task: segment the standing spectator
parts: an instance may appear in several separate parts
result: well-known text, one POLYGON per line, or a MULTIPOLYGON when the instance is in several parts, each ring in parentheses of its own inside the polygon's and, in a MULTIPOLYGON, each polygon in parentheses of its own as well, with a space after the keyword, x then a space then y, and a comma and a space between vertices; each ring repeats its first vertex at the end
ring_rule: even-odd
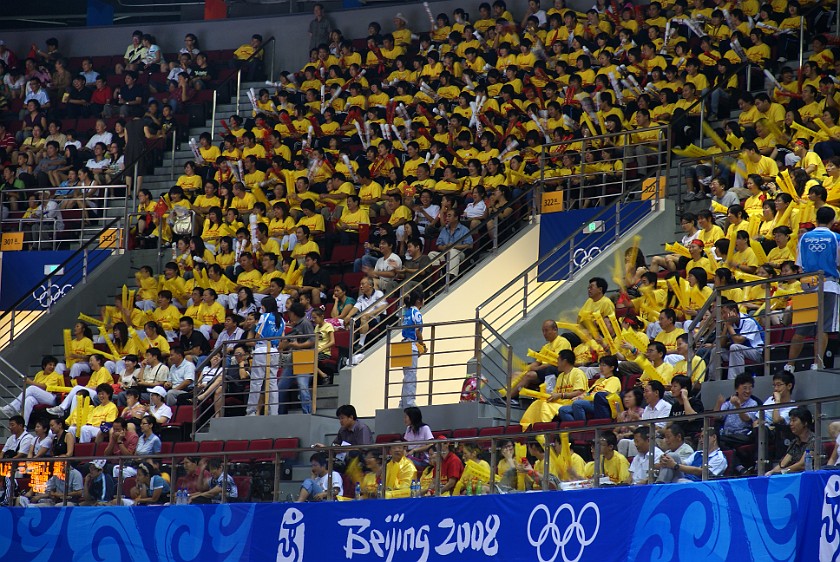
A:
POLYGON ((295 378, 300 393, 301 407, 304 414, 311 414, 311 400, 310 387, 313 373, 299 374, 293 374, 291 355, 295 350, 315 348, 314 329, 311 322, 305 318, 305 309, 301 303, 293 303, 288 310, 289 320, 292 327, 287 336, 300 336, 293 339, 281 339, 279 348, 286 353, 286 357, 279 385, 281 403, 278 410, 280 414, 285 414, 288 410, 288 391, 292 385, 292 379, 295 378))
POLYGON ((415 406, 411 406, 404 409, 404 421, 406 428, 403 438, 408 444, 406 454, 411 461, 419 468, 428 465, 429 457, 428 451, 434 446, 430 444, 411 446, 410 443, 416 441, 432 441, 434 437, 428 425, 423 422, 421 410, 415 406))
MULTIPOLYGON (((823 317, 823 333, 815 345, 815 363, 811 365, 811 370, 821 369, 829 335, 840 331, 840 311, 838 311, 838 294, 840 294, 840 271, 837 266, 840 261, 840 234, 829 230, 836 220, 836 214, 833 208, 824 205, 816 211, 817 228, 800 235, 796 263, 806 273, 815 273, 821 270, 824 274, 823 291, 823 307, 821 312, 823 317)), ((788 362, 783 369, 793 373, 795 361, 801 354, 806 336, 813 336, 816 331, 815 326, 798 326, 793 336, 789 350, 788 362)), ((810 283, 802 279, 802 290, 814 293, 817 289, 816 283, 810 283)))
POLYGON ((410 342, 411 348, 411 366, 403 368, 403 380, 400 407, 406 408, 415 405, 416 392, 417 370, 419 356, 425 352, 425 346, 423 342, 422 329, 423 319, 419 309, 423 306, 424 300, 422 291, 418 289, 413 291, 404 298, 404 309, 402 319, 402 332, 403 342, 410 342))
POLYGON ((278 404, 279 400, 277 378, 277 370, 279 366, 279 357, 277 353, 279 338, 285 331, 285 322, 278 309, 276 301, 273 297, 267 296, 261 300, 261 312, 258 323, 255 328, 256 337, 263 338, 279 337, 274 339, 257 342, 254 349, 253 359, 254 363, 250 372, 250 392, 248 396, 247 415, 257 415, 257 407, 261 394, 266 397, 266 404, 269 415, 276 415, 278 411, 278 404))
POLYGON ((26 427, 23 417, 19 415, 14 415, 9 420, 8 427, 10 434, 5 443, 2 450, 3 458, 26 458, 29 454, 34 444, 35 438, 26 431, 26 427))
MULTIPOLYGON (((352 446, 369 445, 374 442, 372 433, 369 427, 363 422, 358 419, 355 406, 347 404, 339 407, 336 411, 336 416, 338 419, 340 426, 336 436, 331 444, 335 446, 347 445, 352 446)), ((314 447, 324 447, 323 443, 315 443, 314 447)))
POLYGON ((334 28, 333 24, 325 14, 324 6, 317 2, 313 7, 314 18, 309 22, 309 33, 310 39, 309 48, 310 50, 318 48, 321 44, 329 44, 330 35, 334 28))

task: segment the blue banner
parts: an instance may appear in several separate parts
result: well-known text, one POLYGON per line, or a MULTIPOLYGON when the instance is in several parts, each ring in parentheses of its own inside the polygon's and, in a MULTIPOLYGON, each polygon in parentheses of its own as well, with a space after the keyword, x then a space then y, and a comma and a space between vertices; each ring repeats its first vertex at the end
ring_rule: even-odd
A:
POLYGON ((436 498, 308 504, 241 504, 157 507, 0 508, 0 560, 11 561, 222 561, 332 562, 337 560, 374 561, 536 561, 540 562, 631 561, 684 562, 719 561, 837 561, 840 556, 840 473, 814 472, 806 474, 682 484, 457 498, 436 498))
MULTIPOLYGON (((49 266, 53 268, 63 263, 73 255, 74 251, 3 252, 0 268, 0 311, 9 310, 21 297, 28 296, 23 305, 22 310, 44 310, 53 305, 81 282, 83 275, 84 255, 79 254, 65 266, 63 274, 53 276, 48 283, 45 279, 45 267, 49 266), (40 282, 39 286, 29 294, 33 287, 40 282)), ((90 250, 87 255, 88 275, 112 253, 107 250, 90 250)))
POLYGON ((621 205, 619 218, 615 206, 599 215, 594 224, 595 229, 590 232, 581 232, 582 225, 593 224, 592 220, 603 208, 588 208, 540 215, 540 228, 539 253, 540 257, 547 255, 560 243, 577 232, 571 242, 571 247, 559 250, 570 255, 570 261, 561 263, 551 260, 539 266, 538 277, 539 282, 565 280, 570 276, 570 272, 575 271, 596 257, 614 242, 616 234, 616 223, 619 222, 619 235, 623 235, 648 214, 651 210, 652 201, 637 201, 621 205))

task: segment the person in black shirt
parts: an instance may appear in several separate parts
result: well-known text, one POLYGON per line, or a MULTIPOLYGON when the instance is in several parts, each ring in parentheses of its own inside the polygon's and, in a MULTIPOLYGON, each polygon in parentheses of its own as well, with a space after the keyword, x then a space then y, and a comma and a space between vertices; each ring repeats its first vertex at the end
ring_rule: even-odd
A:
MULTIPOLYGON (((690 378, 684 375, 675 375, 671 381, 671 394, 674 399, 670 414, 671 419, 672 418, 701 413, 704 411, 703 405, 699 395, 691 395, 692 384, 690 378)), ((683 421, 675 420, 675 422, 680 424, 685 434, 692 435, 701 432, 703 424, 702 419, 683 421)))
POLYGON ((137 83, 137 73, 133 71, 125 72, 125 86, 119 88, 117 100, 121 117, 137 117, 143 114, 144 89, 141 85, 137 83))
POLYGON ((194 322, 191 317, 185 316, 180 319, 179 327, 180 333, 180 345, 184 351, 186 359, 198 364, 209 354, 211 349, 208 340, 201 332, 194 330, 194 322))
POLYGON ((330 281, 330 274, 320 266, 320 255, 314 251, 306 254, 304 264, 306 268, 302 277, 302 285, 300 291, 311 294, 311 301, 313 306, 317 307, 321 305, 322 299, 326 299, 326 293, 329 287, 330 281))
POLYGON ((65 112, 66 116, 70 118, 91 117, 91 107, 90 103, 91 97, 91 90, 85 87, 85 78, 80 75, 73 78, 71 86, 66 93, 65 112))

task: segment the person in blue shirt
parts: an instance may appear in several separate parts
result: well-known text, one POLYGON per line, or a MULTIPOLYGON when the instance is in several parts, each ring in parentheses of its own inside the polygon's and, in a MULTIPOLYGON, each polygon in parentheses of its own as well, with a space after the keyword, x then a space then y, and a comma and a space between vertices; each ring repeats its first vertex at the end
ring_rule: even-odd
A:
POLYGON ((422 327, 423 319, 419 309, 423 306, 424 300, 423 292, 419 288, 414 290, 404 298, 404 308, 402 318, 402 337, 404 342, 410 342, 412 351, 411 366, 403 367, 403 383, 400 404, 400 409, 415 406, 418 357, 425 351, 422 335, 422 327))
POLYGON ((279 311, 276 300, 270 296, 261 299, 261 316, 254 330, 259 338, 278 338, 257 342, 254 348, 253 363, 250 373, 250 391, 248 396, 247 415, 257 415, 257 407, 264 383, 268 382, 268 390, 267 405, 269 415, 277 415, 279 399, 277 373, 279 366, 279 355, 277 349, 279 338, 285 333, 285 322, 279 311))
POLYGON ((84 479, 83 501, 78 505, 103 505, 109 503, 114 499, 115 493, 115 483, 112 477, 104 472, 104 468, 106 463, 106 459, 97 459, 90 462, 88 475, 84 479))
MULTIPOLYGON (((817 337, 815 362, 811 366, 811 370, 821 369, 829 334, 840 331, 840 310, 838 310, 838 294, 840 294, 840 272, 837 267, 840 262, 840 234, 829 229, 836 219, 835 209, 824 205, 816 211, 816 228, 801 235, 799 239, 796 263, 806 273, 815 273, 822 271, 824 275, 822 316, 823 333, 817 337)), ((806 325, 797 327, 789 348, 788 362, 783 369, 793 373, 795 361, 802 352, 805 338, 816 334, 816 326, 806 325)), ((816 283, 809 283, 806 278, 802 278, 802 289, 807 292, 817 292, 816 283)))
MULTIPOLYGON (((699 447, 683 464, 678 459, 670 455, 663 455, 660 461, 662 466, 675 471, 675 481, 682 482, 698 482, 702 480, 703 452, 699 447)), ((718 444, 718 434, 714 429, 710 428, 708 440, 708 460, 709 476, 713 478, 721 477, 728 467, 728 463, 718 444)))
POLYGON ((763 331, 755 319, 748 315, 739 311, 738 304, 731 300, 727 300, 722 303, 721 316, 724 321, 721 331, 721 354, 724 360, 729 362, 727 378, 733 380, 745 371, 745 361, 759 362, 763 360, 763 331))
POLYGON ((436 242, 440 252, 430 252, 429 257, 434 261, 442 254, 446 254, 446 259, 448 263, 447 273, 456 277, 459 273, 459 266, 464 258, 464 252, 471 249, 473 245, 473 239, 468 229, 459 220, 458 213, 453 209, 449 209, 445 217, 446 225, 441 231, 436 242))

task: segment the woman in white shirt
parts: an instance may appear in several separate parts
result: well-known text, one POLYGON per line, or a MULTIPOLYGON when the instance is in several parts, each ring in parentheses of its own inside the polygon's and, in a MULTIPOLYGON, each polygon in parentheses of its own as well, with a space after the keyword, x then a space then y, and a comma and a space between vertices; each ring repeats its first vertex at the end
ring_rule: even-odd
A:
POLYGON ((372 277, 374 281, 374 288, 380 290, 386 295, 397 287, 396 272, 402 268, 402 259, 394 252, 395 240, 394 235, 386 235, 380 241, 379 248, 383 255, 377 261, 373 270, 367 269, 366 273, 372 277))
POLYGON ((464 225, 471 229, 476 228, 483 220, 487 218, 488 211, 484 199, 486 191, 483 186, 474 186, 472 193, 472 201, 466 205, 463 215, 463 222, 470 221, 464 225))
POLYGON ((223 395, 224 369, 222 365, 222 353, 211 356, 210 365, 204 367, 201 373, 201 377, 196 388, 197 396, 197 402, 200 404, 209 397, 214 396, 213 400, 214 418, 222 417, 223 395))

